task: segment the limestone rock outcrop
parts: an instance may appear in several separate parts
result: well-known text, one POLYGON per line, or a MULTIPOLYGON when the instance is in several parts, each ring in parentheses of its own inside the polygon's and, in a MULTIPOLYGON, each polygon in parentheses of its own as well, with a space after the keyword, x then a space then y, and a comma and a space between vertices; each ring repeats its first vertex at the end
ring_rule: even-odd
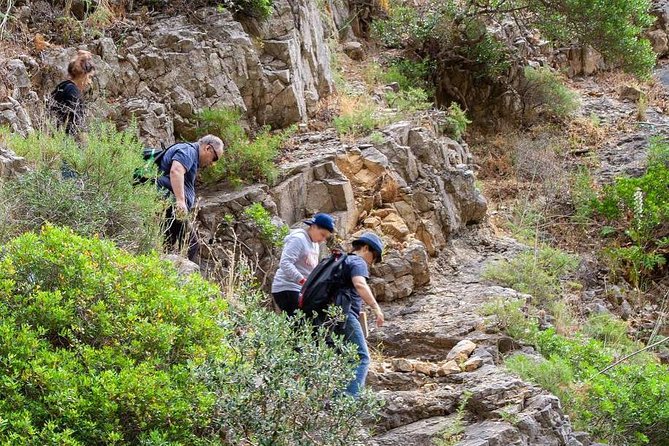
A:
MULTIPOLYGON (((202 7, 192 13, 170 17, 150 16, 145 24, 136 23, 119 43, 106 36, 83 47, 94 53, 97 67, 96 81, 88 99, 90 114, 102 118, 110 118, 125 126, 136 119, 142 138, 149 144, 174 141, 175 135, 191 138, 195 133, 195 115, 205 108, 236 107, 257 123, 280 127, 306 120, 314 111, 318 101, 332 92, 333 87, 329 62, 330 56, 320 12, 315 2, 307 0, 276 0, 274 4, 274 11, 267 21, 259 23, 249 19, 243 23, 236 21, 228 10, 202 7)), ((32 74, 21 67, 22 61, 18 59, 3 60, 12 87, 32 91, 33 96, 46 97, 59 82, 66 78, 67 65, 76 48, 47 47, 33 62, 36 68, 32 74)), ((0 119, 21 130, 30 128, 17 107, 0 94, 0 119)), ((23 102, 16 94, 9 94, 14 99, 23 102)))
POLYGON ((232 192, 205 188, 199 214, 200 230, 203 239, 231 244, 235 239, 253 260, 257 259, 262 270, 270 272, 279 254, 268 242, 258 239, 251 222, 245 221, 243 210, 254 202, 260 202, 275 218, 275 223, 293 226, 318 211, 331 213, 335 217, 338 235, 344 239, 370 229, 383 236, 389 248, 383 262, 372 267, 371 286, 379 301, 391 301, 407 297, 430 281, 429 258, 445 246, 449 238, 470 223, 480 222, 485 216, 486 202, 475 187, 470 155, 466 146, 407 121, 384 128, 382 141, 374 144, 364 139, 352 145, 342 143, 333 132, 298 134, 293 140, 277 184, 273 186, 259 185, 232 192))
POLYGON ((3 179, 14 178, 27 170, 27 164, 25 159, 16 155, 16 154, 0 144, 0 180, 3 179))
POLYGON ((31 72, 36 64, 34 60, 28 56, 24 56, 11 59, 4 59, 0 58, 0 126, 7 126, 12 131, 20 134, 25 135, 33 130, 32 120, 27 110, 27 106, 37 104, 37 95, 31 89, 32 86, 30 78, 31 72))

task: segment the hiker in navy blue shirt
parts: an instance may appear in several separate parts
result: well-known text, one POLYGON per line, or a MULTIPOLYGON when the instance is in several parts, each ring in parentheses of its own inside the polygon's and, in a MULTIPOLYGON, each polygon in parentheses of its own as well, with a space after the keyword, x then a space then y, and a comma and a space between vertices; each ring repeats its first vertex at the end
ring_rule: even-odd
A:
POLYGON ((159 170, 162 174, 157 181, 158 187, 171 194, 174 198, 174 204, 167 209, 165 217, 164 230, 168 244, 172 246, 176 245, 180 250, 183 246, 184 240, 188 236, 188 258, 193 261, 198 251, 197 236, 191 231, 188 235, 188 213, 193 209, 195 202, 195 182, 198 169, 208 167, 220 159, 223 155, 224 145, 221 139, 212 135, 203 136, 197 143, 182 143, 171 146, 162 158, 159 164, 159 170))
POLYGON ((348 289, 351 300, 351 306, 346 315, 346 321, 344 327, 344 338, 346 342, 350 342, 356 345, 359 357, 359 361, 356 371, 355 379, 349 383, 346 392, 353 396, 357 397, 364 386, 370 363, 370 357, 364 333, 359 320, 363 301, 372 309, 375 315, 377 327, 381 327, 384 322, 384 316, 367 282, 369 275, 369 266, 382 260, 383 243, 377 235, 368 231, 352 242, 353 252, 344 260, 349 272, 350 279, 343 286, 348 289))

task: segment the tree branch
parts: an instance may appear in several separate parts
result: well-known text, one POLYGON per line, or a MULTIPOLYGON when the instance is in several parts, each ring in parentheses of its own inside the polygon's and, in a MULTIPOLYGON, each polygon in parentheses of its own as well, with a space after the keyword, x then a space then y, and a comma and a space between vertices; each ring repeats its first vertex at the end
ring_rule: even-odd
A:
POLYGON ((594 375, 589 379, 591 379, 601 374, 605 373, 609 370, 620 364, 630 358, 640 353, 651 349, 664 343, 669 341, 669 337, 665 337, 665 338, 636 351, 620 359, 594 375))

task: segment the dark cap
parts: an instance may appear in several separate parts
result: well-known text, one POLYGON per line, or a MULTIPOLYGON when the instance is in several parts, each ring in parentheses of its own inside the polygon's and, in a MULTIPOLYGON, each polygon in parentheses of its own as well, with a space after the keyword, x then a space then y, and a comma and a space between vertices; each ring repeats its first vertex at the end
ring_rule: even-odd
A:
POLYGON ((353 246, 364 244, 368 246, 373 251, 377 254, 377 260, 379 263, 382 259, 384 245, 382 241, 375 233, 371 232, 366 232, 352 242, 353 246))
POLYGON ((323 213, 316 213, 313 218, 304 221, 305 224, 310 225, 314 224, 323 229, 325 229, 330 232, 334 232, 335 226, 334 227, 335 220, 331 215, 323 213))

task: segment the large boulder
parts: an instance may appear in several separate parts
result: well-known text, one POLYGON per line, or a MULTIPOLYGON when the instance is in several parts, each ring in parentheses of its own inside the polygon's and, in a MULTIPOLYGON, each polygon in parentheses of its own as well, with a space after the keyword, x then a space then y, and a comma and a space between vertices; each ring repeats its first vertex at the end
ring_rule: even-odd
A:
POLYGON ((35 105, 37 97, 31 90, 30 69, 36 65, 35 60, 27 56, 21 58, 16 58, 4 60, 0 59, 0 126, 7 126, 14 132, 25 135, 33 130, 33 125, 31 117, 26 109, 26 105, 35 105))
POLYGON ((7 148, 0 145, 0 180, 2 179, 13 178, 22 173, 26 172, 28 168, 26 160, 22 157, 17 156, 15 153, 7 148))
POLYGON ((364 226, 383 232, 396 241, 404 243, 413 238, 418 239, 430 255, 436 255, 440 248, 444 247, 449 237, 468 224, 480 222, 484 218, 487 207, 486 201, 476 187, 474 174, 471 169, 472 157, 466 146, 444 136, 439 136, 425 128, 413 126, 410 122, 400 122, 382 130, 384 137, 380 143, 359 145, 360 150, 349 150, 338 155, 337 163, 341 170, 351 181, 356 189, 356 195, 364 226))

